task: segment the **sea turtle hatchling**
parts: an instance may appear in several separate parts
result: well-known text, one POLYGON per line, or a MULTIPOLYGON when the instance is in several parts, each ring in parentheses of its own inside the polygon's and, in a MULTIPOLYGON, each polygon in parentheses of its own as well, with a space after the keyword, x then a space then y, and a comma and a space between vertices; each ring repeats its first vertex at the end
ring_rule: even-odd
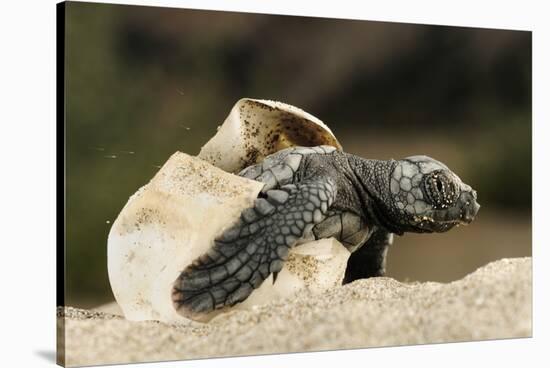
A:
POLYGON ((344 277, 344 284, 357 279, 384 275, 387 249, 393 239, 393 234, 445 232, 457 225, 472 222, 480 207, 476 200, 477 194, 444 164, 426 156, 414 156, 399 160, 382 160, 366 159, 340 151, 331 146, 291 147, 268 156, 260 163, 246 168, 238 175, 265 183, 252 208, 245 209, 238 220, 218 237, 211 248, 180 273, 172 288, 172 300, 179 313, 185 315, 197 315, 230 306, 243 301, 273 272, 273 283, 288 256, 290 248, 303 242, 322 238, 335 237, 352 252, 344 277))

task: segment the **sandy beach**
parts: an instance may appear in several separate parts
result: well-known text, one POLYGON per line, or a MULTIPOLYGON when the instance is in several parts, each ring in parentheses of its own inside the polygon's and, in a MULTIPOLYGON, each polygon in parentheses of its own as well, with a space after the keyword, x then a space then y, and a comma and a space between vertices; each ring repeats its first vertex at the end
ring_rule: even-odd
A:
POLYGON ((530 337, 532 332, 532 287, 531 258, 512 258, 492 262, 461 279, 450 283, 402 283, 387 277, 361 280, 332 289, 320 295, 302 293, 295 298, 273 302, 247 310, 237 310, 219 316, 207 324, 191 321, 187 324, 171 325, 153 321, 133 322, 125 320, 112 305, 96 310, 83 310, 70 307, 58 308, 58 328, 64 329, 65 356, 60 349, 58 361, 68 366, 173 360, 228 356, 342 349, 508 338, 530 337))

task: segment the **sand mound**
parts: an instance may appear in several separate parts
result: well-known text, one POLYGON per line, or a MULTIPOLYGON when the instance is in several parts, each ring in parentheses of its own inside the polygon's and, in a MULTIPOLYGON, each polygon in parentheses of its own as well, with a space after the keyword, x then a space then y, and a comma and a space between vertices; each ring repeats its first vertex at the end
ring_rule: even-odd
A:
POLYGON ((248 310, 239 310, 217 317, 208 324, 193 322, 183 325, 169 325, 158 322, 130 322, 117 315, 68 307, 58 309, 59 328, 65 328, 65 356, 58 357, 68 365, 81 365, 187 359, 209 357, 357 348, 366 347, 463 341, 531 336, 532 289, 531 284, 531 258, 504 259, 488 264, 462 279, 448 284, 432 283, 401 283, 389 278, 376 278, 357 281, 313 297, 305 293, 296 299, 274 302, 248 310))

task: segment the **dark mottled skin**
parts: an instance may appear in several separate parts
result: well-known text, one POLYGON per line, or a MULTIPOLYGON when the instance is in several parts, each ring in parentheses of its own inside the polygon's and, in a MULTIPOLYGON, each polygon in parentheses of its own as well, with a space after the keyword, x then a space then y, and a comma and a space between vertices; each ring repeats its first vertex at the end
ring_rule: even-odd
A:
POLYGON ((393 234, 401 235, 405 232, 444 232, 461 223, 471 223, 479 209, 475 192, 443 164, 426 156, 414 156, 399 160, 370 160, 336 150, 328 146, 313 147, 295 147, 283 150, 267 157, 262 163, 245 168, 239 175, 266 183, 253 207, 245 210, 237 221, 216 239, 211 249, 186 268, 175 281, 172 296, 175 308, 181 313, 188 316, 205 313, 241 302, 270 275, 274 273, 274 282, 286 259, 290 248, 305 241, 333 237, 342 242, 351 252, 343 283, 384 274, 387 249, 392 242, 393 234))

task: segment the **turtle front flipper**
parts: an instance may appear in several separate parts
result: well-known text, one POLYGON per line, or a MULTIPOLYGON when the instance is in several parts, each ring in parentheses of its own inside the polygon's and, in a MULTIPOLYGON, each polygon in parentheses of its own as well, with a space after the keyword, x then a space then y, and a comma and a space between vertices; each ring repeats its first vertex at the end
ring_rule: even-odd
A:
POLYGON ((288 256, 289 249, 293 246, 316 224, 322 221, 336 196, 336 185, 330 178, 324 177, 305 182, 285 185, 278 189, 268 190, 265 198, 256 199, 253 207, 243 211, 238 221, 215 240, 211 249, 197 259, 181 273, 175 282, 172 291, 172 300, 177 311, 184 316, 193 316, 236 304, 245 300, 270 274, 279 272, 288 256))

